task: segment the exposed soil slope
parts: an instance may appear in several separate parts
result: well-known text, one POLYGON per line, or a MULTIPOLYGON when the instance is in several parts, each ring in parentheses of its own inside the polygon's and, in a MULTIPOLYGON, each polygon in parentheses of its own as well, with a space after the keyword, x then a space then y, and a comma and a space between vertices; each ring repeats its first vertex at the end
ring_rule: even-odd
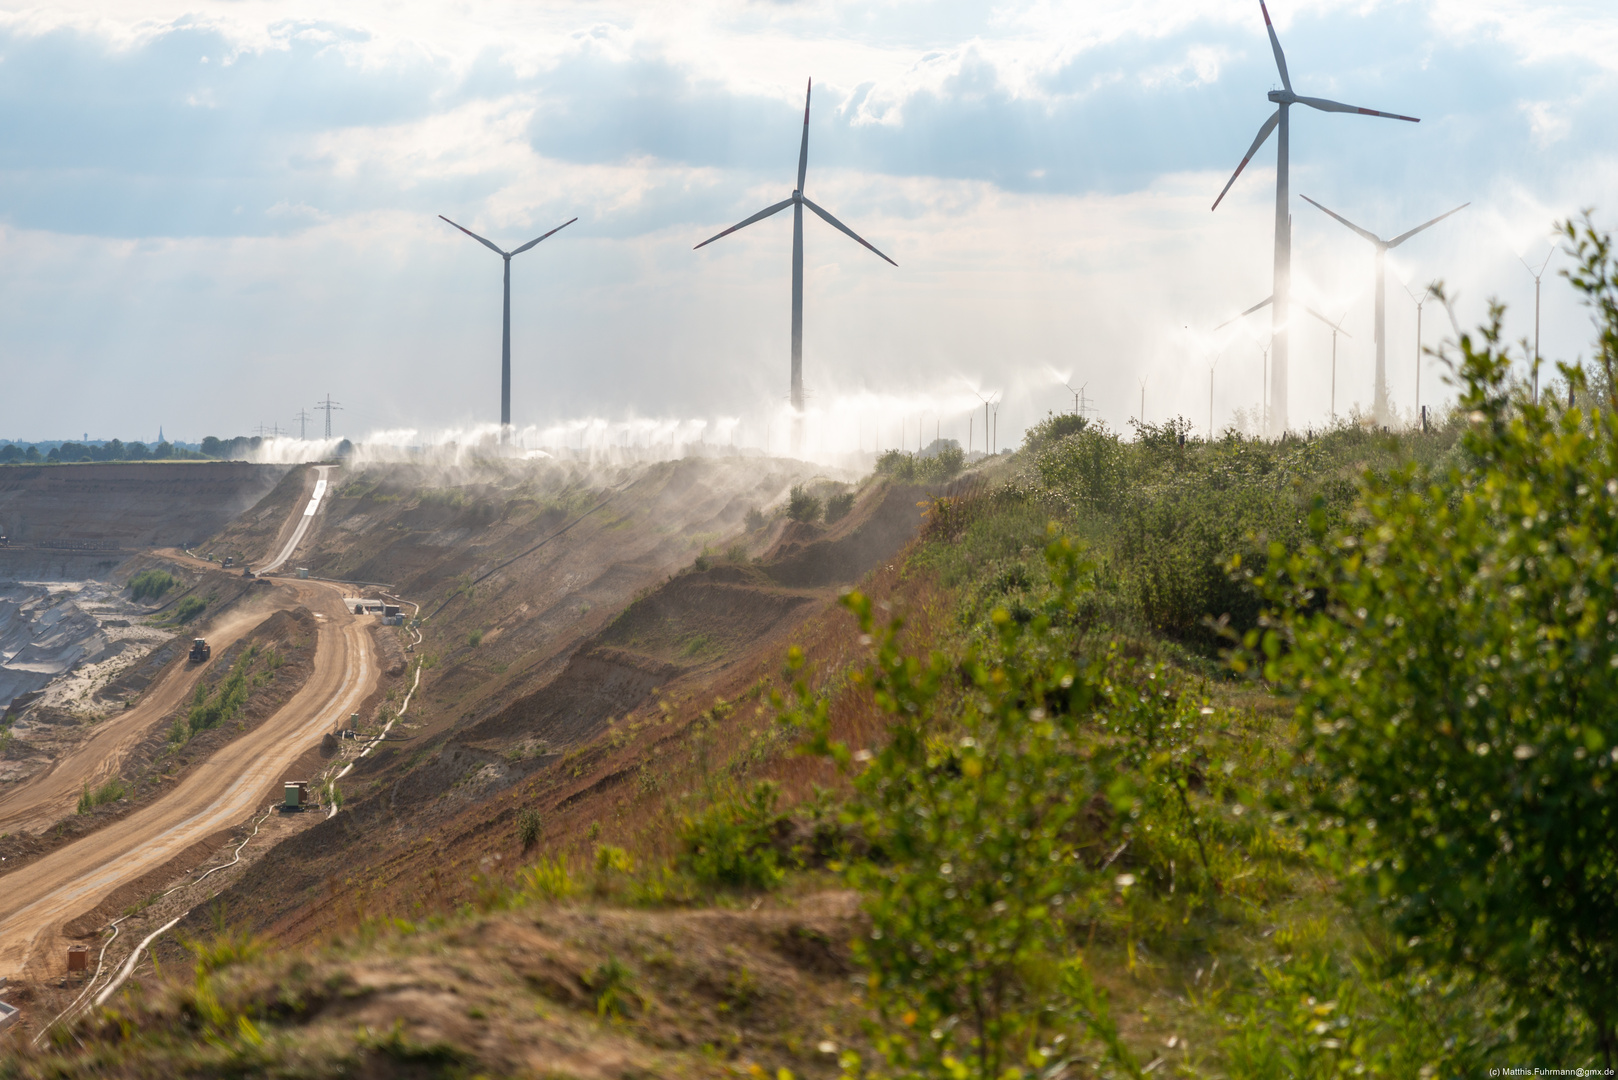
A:
POLYGON ((696 749, 687 730, 716 696, 739 698, 777 668, 786 647, 810 620, 832 608, 838 590, 857 579, 858 565, 849 556, 827 557, 822 551, 862 552, 866 569, 884 565, 921 523, 917 490, 878 485, 863 498, 858 512, 814 538, 800 539, 791 551, 801 566, 831 567, 848 576, 817 576, 815 588, 786 589, 773 581, 769 562, 693 566, 638 600, 580 646, 545 685, 466 723, 440 717, 405 725, 410 741, 387 745, 358 765, 345 783, 350 799, 338 817, 282 845, 225 896, 231 910, 286 939, 304 940, 351 919, 355 888, 363 888, 363 909, 406 910, 438 880, 465 881, 477 868, 477 858, 508 855, 513 802, 505 793, 519 787, 542 806, 617 819, 625 791, 635 789, 647 755, 665 741, 683 762, 696 749), (645 731, 633 756, 615 753, 628 733, 645 731), (662 731, 672 702, 684 702, 678 721, 662 731))
POLYGON ((277 484, 290 467, 232 462, 190 462, 186 463, 138 463, 0 467, 0 532, 9 535, 13 550, 0 554, 7 559, 21 558, 23 551, 46 544, 95 542, 111 548, 131 550, 170 545, 185 545, 216 532, 256 503, 277 484))

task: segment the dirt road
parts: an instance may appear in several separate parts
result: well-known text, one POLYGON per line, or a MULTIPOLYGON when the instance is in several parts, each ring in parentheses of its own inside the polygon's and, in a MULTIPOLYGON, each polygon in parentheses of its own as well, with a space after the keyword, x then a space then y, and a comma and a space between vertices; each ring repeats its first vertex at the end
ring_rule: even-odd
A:
POLYGON ((0 878, 0 975, 54 976, 65 970, 67 941, 59 935, 62 925, 94 908, 121 885, 157 869, 196 842, 236 824, 277 796, 287 769, 342 717, 356 709, 376 686, 378 672, 367 621, 348 615, 338 587, 309 582, 288 583, 299 600, 321 616, 313 671, 304 687, 273 716, 201 765, 162 799, 80 840, 0 878))
POLYGON ((312 470, 313 482, 308 503, 293 520, 291 534, 272 561, 261 569, 260 573, 269 573, 280 569, 294 553, 304 538, 327 490, 331 472, 337 468, 331 465, 317 465, 312 470))
MULTIPOLYGON (((45 770, 20 783, 0 789, 0 833, 40 832, 72 812, 85 785, 94 788, 117 774, 129 752, 145 737, 151 725, 166 716, 189 696, 201 675, 213 666, 209 664, 178 664, 143 694, 136 707, 116 714, 98 724, 92 736, 45 770)), ((274 610, 297 604, 279 588, 270 594, 257 596, 204 631, 218 657, 274 610)))

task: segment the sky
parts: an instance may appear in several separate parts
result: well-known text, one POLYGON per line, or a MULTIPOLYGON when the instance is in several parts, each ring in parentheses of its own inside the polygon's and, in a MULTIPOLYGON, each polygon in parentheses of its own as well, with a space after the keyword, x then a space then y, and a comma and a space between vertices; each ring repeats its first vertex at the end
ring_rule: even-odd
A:
MULTIPOLYGON (((1113 428, 1184 415, 1200 430, 1217 429, 1252 415, 1260 401, 1267 314, 1213 328, 1271 293, 1275 140, 1261 150, 1216 211, 1209 207, 1273 107, 1264 95, 1279 84, 1257 0, 964 3, 953 0, 744 0, 683 4, 252 0, 61 0, 35 7, 0 0, 0 438, 189 438, 293 429, 329 394, 334 434, 418 442, 457 436, 499 420, 501 259, 437 218, 442 213, 508 250, 576 216, 579 220, 512 261, 513 419, 529 444, 666 437, 783 449, 789 372, 790 212, 693 251, 695 244, 793 191, 806 81, 814 78, 806 194, 895 260, 894 268, 811 216, 805 222, 805 371, 813 448, 869 451, 942 435, 984 447, 983 397, 998 445, 1014 445, 1026 425, 1075 405, 1068 384, 1113 428)), ((1467 202, 1470 206, 1388 256, 1389 382, 1396 409, 1416 405, 1416 306, 1406 293, 1443 279, 1459 326, 1474 326, 1498 297, 1513 340, 1534 334, 1533 264, 1552 252, 1551 225, 1588 207, 1609 227, 1618 217, 1618 8, 1609 2, 1278 0, 1271 8, 1296 91, 1420 117, 1420 125, 1293 108, 1294 296, 1343 323, 1336 358, 1336 411, 1368 408, 1372 397, 1372 246, 1298 198, 1301 192, 1385 237, 1467 202)), ((1296 428, 1326 422, 1332 407, 1331 331, 1294 309, 1289 412, 1296 428)), ((1590 352, 1590 317, 1558 276, 1559 255, 1543 277, 1542 353, 1567 360, 1590 352)), ((1421 329, 1429 347, 1455 332, 1445 309, 1429 302, 1421 329)), ((1443 401, 1442 364, 1421 365, 1421 402, 1443 401)))

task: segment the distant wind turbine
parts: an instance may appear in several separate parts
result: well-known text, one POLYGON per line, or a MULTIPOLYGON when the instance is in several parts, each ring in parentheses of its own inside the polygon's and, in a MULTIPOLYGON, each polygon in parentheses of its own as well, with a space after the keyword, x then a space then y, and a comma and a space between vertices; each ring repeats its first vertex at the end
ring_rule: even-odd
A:
POLYGON ((1532 365, 1533 399, 1537 404, 1538 394, 1538 377, 1540 361, 1540 288, 1542 275, 1556 251, 1554 245, 1537 271, 1519 254, 1519 259, 1534 278, 1536 296, 1534 354, 1532 365))
POLYGON ((510 267, 512 258, 528 250, 547 238, 576 221, 576 217, 509 252, 503 250, 485 238, 457 224, 443 215, 439 215, 441 219, 484 245, 501 256, 504 262, 504 282, 501 411, 501 442, 508 440, 511 421, 511 349, 510 316, 511 310, 510 267))
POLYGON ((1334 322, 1311 307, 1306 307, 1307 312, 1329 327, 1332 332, 1331 394, 1331 416, 1334 421, 1336 417, 1335 406, 1335 392, 1336 384, 1335 375, 1337 351, 1337 338, 1339 333, 1351 337, 1352 335, 1341 329, 1342 323, 1346 318, 1347 313, 1334 322))
POLYGON ((1415 304, 1417 314, 1416 331, 1415 403, 1419 413, 1421 407, 1420 396, 1420 378, 1423 352, 1422 347, 1422 319, 1425 302, 1433 296, 1433 285, 1429 284, 1419 299, 1410 289, 1407 283, 1404 288, 1415 304))
POLYGON ((794 209, 792 272, 791 347, 791 402, 794 412, 801 415, 804 407, 802 372, 803 276, 803 207, 807 207, 826 222, 892 265, 898 265, 891 259, 804 195, 809 128, 811 80, 806 90, 805 114, 797 176, 797 187, 788 198, 766 208, 697 245, 699 249, 727 235, 771 216, 790 206, 794 209))
POLYGON ((1289 117, 1291 104, 1302 104, 1321 111, 1359 114, 1419 123, 1416 118, 1349 105, 1326 99, 1296 95, 1293 91, 1284 55, 1266 7, 1261 0, 1261 9, 1283 87, 1268 93, 1268 99, 1278 108, 1263 124, 1249 150, 1213 205, 1214 210, 1248 163, 1274 130, 1278 132, 1275 226, 1274 233, 1273 296, 1277 301, 1272 316, 1271 350, 1274 360, 1272 380, 1268 388, 1271 405, 1271 434, 1278 434, 1287 428, 1287 359, 1286 320, 1290 295, 1289 117))
POLYGON ((1385 425, 1389 420, 1386 372, 1385 303, 1385 254, 1421 232, 1465 208, 1469 203, 1464 204, 1395 237, 1386 240, 1355 224, 1307 196, 1299 194, 1303 199, 1371 243, 1375 249, 1374 339, 1376 360, 1373 414, 1377 425, 1385 425))

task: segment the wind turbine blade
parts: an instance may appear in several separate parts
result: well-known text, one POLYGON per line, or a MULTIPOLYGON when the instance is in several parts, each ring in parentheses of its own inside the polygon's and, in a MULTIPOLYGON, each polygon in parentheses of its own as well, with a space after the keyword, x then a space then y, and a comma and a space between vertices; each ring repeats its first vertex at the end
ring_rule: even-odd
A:
POLYGON ((897 266, 894 261, 843 224, 828 212, 804 196, 803 203, 825 221, 892 265, 897 266))
POLYGON ((806 86, 805 115, 797 177, 797 191, 801 193, 804 188, 807 164, 807 146, 809 134, 810 96, 812 89, 812 78, 806 86))
POLYGON ((1408 231, 1389 241, 1387 246, 1391 249, 1398 246, 1415 235, 1465 208, 1471 204, 1466 203, 1415 228, 1408 231))
POLYGON ((1419 118, 1412 117, 1345 104, 1327 99, 1299 96, 1295 100, 1316 109, 1329 112, 1350 113, 1393 119, 1416 123, 1420 122, 1419 118))
POLYGON ((1305 195, 1299 196, 1373 244, 1378 245, 1382 244, 1381 238, 1351 222, 1305 195))
POLYGON ((698 249, 751 224, 766 218, 792 205, 794 200, 792 198, 788 198, 759 212, 697 245, 693 250, 698 249))
POLYGON ((523 252, 533 247, 545 239, 578 220, 577 216, 535 239, 530 241, 515 249, 511 254, 514 256, 523 252))
POLYGON ((441 219, 445 221, 472 238, 483 244, 491 250, 505 257, 506 253, 501 249, 488 240, 468 230, 442 215, 439 215, 441 219))
POLYGON ((1290 93, 1292 89, 1283 51, 1263 0, 1260 1, 1267 31, 1279 72, 1285 89, 1290 93))
POLYGON ((1215 210, 1242 171, 1276 127, 1279 121, 1280 112, 1279 108, 1262 125, 1253 143, 1211 208, 1215 210))
POLYGON ((1267 297, 1263 300, 1242 312, 1238 315, 1214 328, 1216 331, 1222 329, 1259 310, 1272 303, 1273 296, 1267 297))

